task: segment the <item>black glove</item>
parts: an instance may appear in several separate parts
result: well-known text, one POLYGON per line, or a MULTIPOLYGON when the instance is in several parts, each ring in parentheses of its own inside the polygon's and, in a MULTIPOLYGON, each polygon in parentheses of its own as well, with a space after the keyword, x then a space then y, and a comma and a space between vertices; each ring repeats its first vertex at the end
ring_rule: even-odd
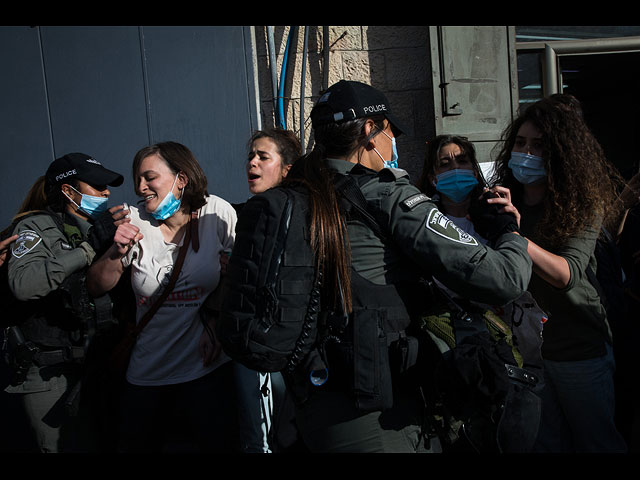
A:
POLYGON ((469 214, 472 222, 477 233, 481 236, 492 242, 503 234, 518 231, 517 219, 512 213, 506 212, 499 212, 501 206, 487 203, 487 198, 495 198, 499 196, 492 192, 486 191, 479 200, 472 203, 469 209, 469 214))
POLYGON ((101 256, 112 243, 116 230, 112 213, 106 211, 99 216, 94 220, 89 232, 87 240, 98 256, 101 256))

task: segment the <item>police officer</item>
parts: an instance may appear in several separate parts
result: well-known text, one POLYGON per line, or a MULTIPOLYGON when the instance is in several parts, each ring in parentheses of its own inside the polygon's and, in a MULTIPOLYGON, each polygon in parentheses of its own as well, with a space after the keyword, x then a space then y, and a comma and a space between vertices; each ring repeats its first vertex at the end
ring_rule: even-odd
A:
POLYGON ((120 186, 123 181, 123 176, 106 168, 92 157, 82 153, 69 153, 52 162, 45 174, 46 208, 19 217, 12 232, 18 237, 12 244, 8 260, 8 286, 18 305, 11 317, 12 323, 5 328, 5 358, 14 370, 14 378, 5 391, 21 395, 24 408, 34 433, 38 448, 43 452, 75 451, 92 449, 92 428, 86 416, 85 402, 80 402, 90 343, 96 335, 110 330, 114 323, 110 314, 111 304, 108 298, 90 299, 87 294, 84 275, 95 256, 111 244, 117 223, 128 221, 122 205, 108 210, 109 186, 120 186))
POLYGON ((451 222, 428 197, 411 184, 407 172, 398 168, 395 139, 402 131, 385 96, 367 84, 343 80, 332 86, 321 96, 311 113, 315 143, 313 151, 294 164, 283 185, 297 183, 310 186, 312 244, 319 246, 316 251, 323 274, 323 310, 319 330, 319 347, 302 363, 320 372, 326 366, 325 378, 310 383, 309 370, 301 371, 288 380, 298 394, 297 420, 305 443, 313 452, 405 452, 438 451, 437 441, 427 441, 420 392, 411 381, 404 383, 402 371, 412 364, 416 343, 405 335, 421 306, 429 297, 421 295, 420 277, 431 274, 453 290, 465 292, 471 299, 492 304, 504 304, 518 297, 527 286, 531 272, 526 239, 514 232, 516 222, 500 225, 494 248, 488 248, 451 222), (365 198, 364 215, 351 200, 346 205, 339 194, 353 179, 365 198), (347 212, 345 226, 338 211, 347 212))

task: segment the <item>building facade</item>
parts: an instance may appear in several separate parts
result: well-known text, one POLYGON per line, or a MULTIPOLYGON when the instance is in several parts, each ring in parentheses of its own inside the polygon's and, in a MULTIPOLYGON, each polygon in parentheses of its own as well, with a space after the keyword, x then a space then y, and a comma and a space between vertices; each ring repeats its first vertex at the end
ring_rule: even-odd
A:
POLYGON ((364 81, 383 91, 410 132, 398 139, 400 163, 415 181, 420 174, 427 141, 440 133, 462 134, 474 142, 485 172, 492 169, 492 153, 502 133, 519 108, 545 94, 561 91, 573 93, 585 103, 587 118, 611 159, 625 172, 638 167, 616 137, 635 138, 638 126, 633 114, 637 92, 628 86, 637 76, 640 27, 396 26, 66 26, 0 26, 0 59, 6 70, 1 79, 0 146, 3 150, 0 219, 8 224, 33 180, 44 172, 51 160, 70 151, 82 151, 126 175, 125 185, 113 191, 113 202, 135 202, 130 167, 135 151, 148 144, 171 139, 191 147, 208 175, 210 191, 235 203, 249 197, 244 171, 247 140, 255 129, 276 124, 297 132, 307 150, 314 144, 308 115, 321 90, 341 79, 364 81))

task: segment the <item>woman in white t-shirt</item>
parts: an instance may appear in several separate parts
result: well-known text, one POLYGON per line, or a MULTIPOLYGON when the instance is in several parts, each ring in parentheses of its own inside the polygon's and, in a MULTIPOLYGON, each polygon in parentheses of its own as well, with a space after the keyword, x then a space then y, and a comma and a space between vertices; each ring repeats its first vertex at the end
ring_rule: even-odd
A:
POLYGON ((131 221, 117 229, 113 245, 88 273, 88 288, 94 293, 107 291, 114 287, 125 271, 130 271, 131 283, 136 300, 136 321, 140 319, 163 290, 169 280, 193 212, 197 218, 197 248, 189 244, 183 266, 173 289, 138 337, 130 359, 122 399, 119 450, 124 451, 159 451, 162 447, 163 433, 177 420, 179 424, 187 425, 195 443, 204 451, 232 451, 236 450, 237 423, 233 377, 230 360, 222 351, 214 335, 214 317, 203 315, 205 300, 215 291, 220 279, 219 254, 233 247, 236 218, 235 210, 227 201, 208 193, 206 176, 191 151, 179 143, 165 142, 141 149, 134 158, 133 166, 135 191, 142 199, 143 208, 131 207, 131 221))

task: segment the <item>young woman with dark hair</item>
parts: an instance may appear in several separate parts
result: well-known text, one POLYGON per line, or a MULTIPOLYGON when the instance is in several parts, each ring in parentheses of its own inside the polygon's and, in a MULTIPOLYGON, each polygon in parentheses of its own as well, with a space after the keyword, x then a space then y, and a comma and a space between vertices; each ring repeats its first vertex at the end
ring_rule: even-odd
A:
POLYGON ((280 183, 286 176, 294 162, 300 158, 302 150, 299 140, 293 131, 277 128, 268 128, 254 132, 248 141, 248 155, 246 167, 249 189, 252 194, 260 193, 280 183))
POLYGON ((614 404, 612 339, 606 312, 596 289, 586 274, 587 267, 596 268, 594 251, 604 218, 615 218, 621 178, 614 167, 607 161, 599 144, 590 131, 572 99, 555 96, 531 104, 504 132, 504 143, 497 157, 493 191, 500 196, 489 201, 514 213, 519 219, 520 231, 529 241, 528 251, 533 263, 533 275, 528 289, 549 317, 544 327, 542 352, 545 370, 545 387, 542 393, 543 400, 542 419, 536 450, 555 452, 623 452, 626 447, 614 424, 614 404))
MULTIPOLYGON (((284 411, 285 399, 285 387, 280 372, 265 373, 252 371, 238 362, 235 367, 240 398, 240 441, 242 451, 248 453, 270 453, 275 450, 291 447, 278 444, 284 430, 293 438, 295 434, 286 430, 289 411, 284 411), (287 418, 278 423, 285 426, 275 434, 277 429, 273 424, 273 419, 287 418)), ((245 167, 249 191, 254 195, 265 191, 281 183, 296 160, 300 158, 302 150, 300 142, 294 131, 273 127, 255 131, 247 143, 247 158, 245 167)), ((226 251, 220 258, 224 274, 229 258, 226 251)), ((236 211, 240 215, 245 202, 232 205, 236 211)))

